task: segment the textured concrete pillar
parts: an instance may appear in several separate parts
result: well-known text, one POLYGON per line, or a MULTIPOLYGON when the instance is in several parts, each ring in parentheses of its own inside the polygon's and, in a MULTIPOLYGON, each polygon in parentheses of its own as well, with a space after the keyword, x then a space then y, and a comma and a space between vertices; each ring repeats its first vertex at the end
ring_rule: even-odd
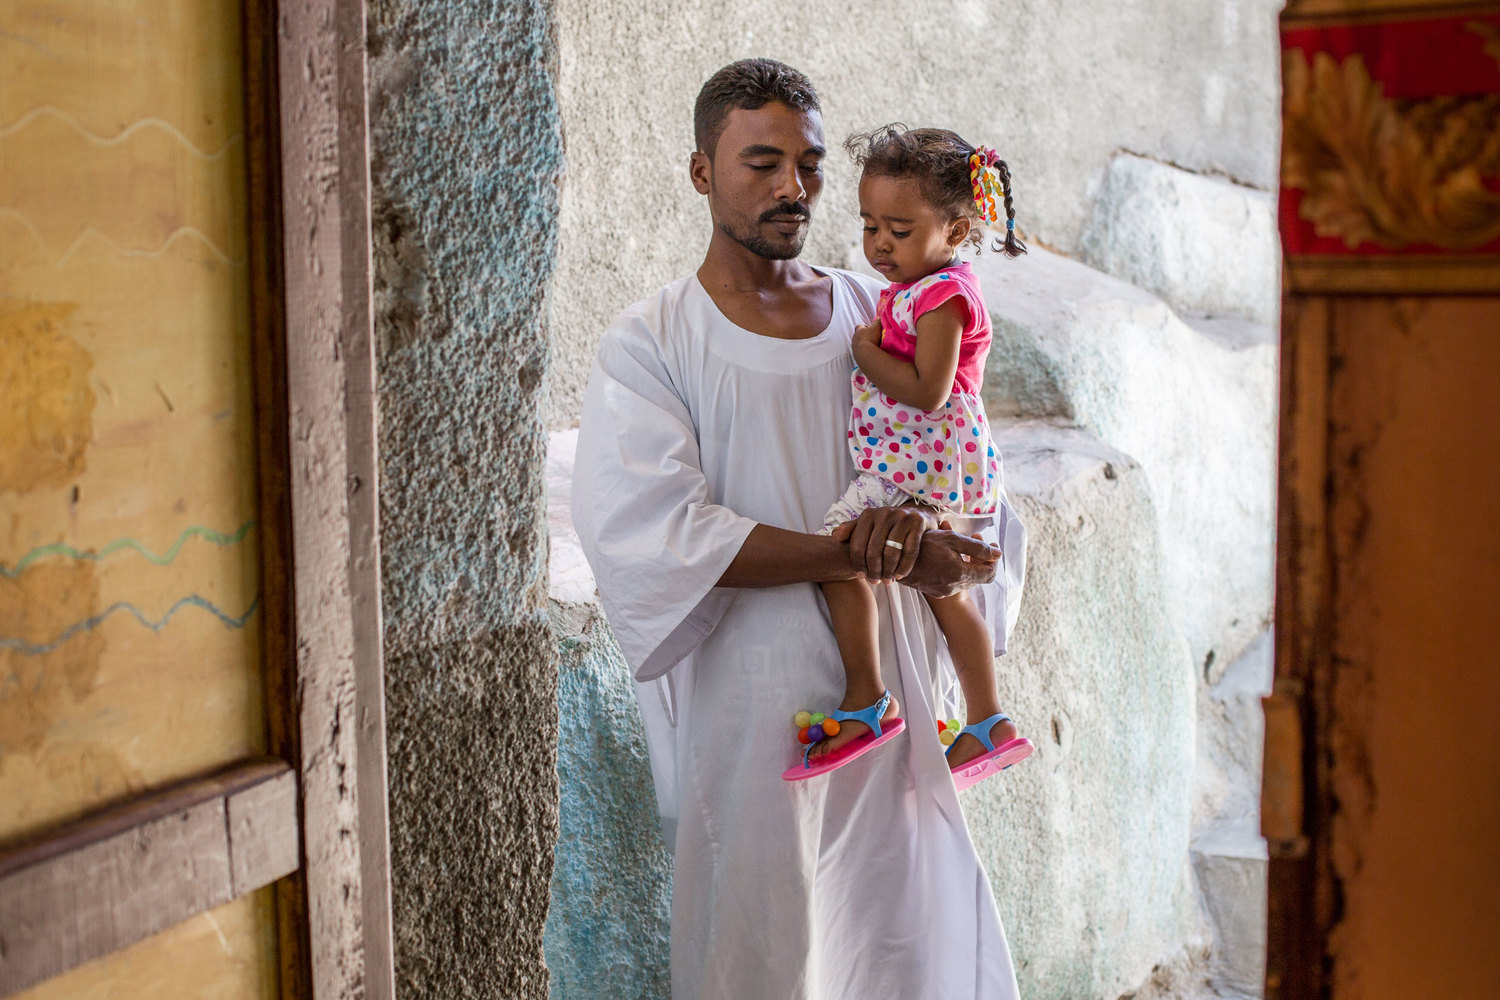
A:
POLYGON ((380 420, 382 555, 396 972, 401 996, 541 998, 548 994, 541 944, 557 828, 556 667, 547 624, 543 514, 543 439, 538 411, 547 361, 546 320, 553 270, 562 146, 549 57, 550 3, 371 1, 369 8, 373 227, 380 420))

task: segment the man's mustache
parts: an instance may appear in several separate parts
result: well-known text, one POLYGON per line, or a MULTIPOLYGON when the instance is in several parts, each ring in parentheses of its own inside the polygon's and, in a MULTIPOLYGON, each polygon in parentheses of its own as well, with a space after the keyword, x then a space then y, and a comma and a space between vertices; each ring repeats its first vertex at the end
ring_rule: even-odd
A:
POLYGON ((794 218, 810 219, 810 207, 800 202, 781 206, 763 213, 759 220, 761 222, 781 221, 794 218))

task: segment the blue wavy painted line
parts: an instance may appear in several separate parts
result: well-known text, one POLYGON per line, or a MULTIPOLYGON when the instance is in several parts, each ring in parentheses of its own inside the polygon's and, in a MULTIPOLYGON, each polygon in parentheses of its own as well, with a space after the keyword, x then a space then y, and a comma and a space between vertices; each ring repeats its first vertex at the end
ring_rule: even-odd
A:
POLYGON ((190 537, 201 537, 218 546, 229 546, 242 542, 254 525, 253 521, 246 521, 232 536, 200 525, 195 525, 185 529, 170 548, 162 555, 155 554, 133 538, 122 538, 112 541, 97 552, 77 549, 65 543, 55 543, 39 547, 25 554, 12 569, 0 561, 0 577, 17 578, 30 564, 48 556, 61 556, 82 561, 99 561, 123 549, 132 549, 153 563, 160 566, 171 565, 190 537))
POLYGON ((13 649, 29 655, 41 655, 52 651, 77 635, 97 627, 113 614, 122 610, 127 611, 143 625, 159 633, 181 608, 192 605, 209 611, 228 627, 242 628, 257 608, 261 599, 258 593, 243 616, 236 618, 226 613, 204 598, 197 595, 190 595, 177 601, 158 622, 153 622, 129 602, 116 602, 97 615, 69 626, 52 642, 38 645, 31 644, 22 639, 0 636, 0 649, 13 649))

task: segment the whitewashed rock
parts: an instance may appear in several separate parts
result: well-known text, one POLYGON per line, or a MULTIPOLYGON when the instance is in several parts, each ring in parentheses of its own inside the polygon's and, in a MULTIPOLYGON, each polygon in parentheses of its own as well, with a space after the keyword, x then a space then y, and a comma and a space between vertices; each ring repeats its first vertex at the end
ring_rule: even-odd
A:
POLYGON ((1273 635, 1268 629, 1211 685, 1199 685, 1194 799, 1193 867, 1203 904, 1214 933, 1208 978, 1217 993, 1226 997, 1256 997, 1262 995, 1265 962, 1267 850, 1259 831, 1259 795, 1262 767, 1264 719, 1260 700, 1271 691, 1273 635))
POLYGON ((1196 765, 1193 818, 1195 832, 1229 824, 1258 825, 1263 748, 1264 718, 1261 699, 1270 692, 1272 676, 1272 643, 1269 629, 1256 639, 1244 653, 1224 670, 1215 684, 1200 684, 1197 699, 1196 765))
POLYGON ((645 738, 625 660, 608 628, 571 519, 569 498, 577 431, 549 434, 546 474, 550 552, 550 621, 558 649, 558 705, 560 717, 557 762, 560 781, 559 827, 543 943, 553 998, 633 997, 642 1000, 666 1000, 670 996, 668 951, 671 863, 660 834, 645 738))
POLYGON ((1002 705, 1039 747, 1035 757, 960 796, 994 888, 1017 963, 1022 995, 1031 1000, 1110 1000, 1133 991, 1191 944, 1206 949, 1207 935, 1193 891, 1188 863, 1194 731, 1194 667, 1170 614, 1148 479, 1135 461, 1083 431, 1029 422, 994 427, 1005 461, 1007 489, 1029 531, 1029 557, 1025 604, 1010 652, 998 662, 1002 705))
POLYGON ((1238 314, 1265 325, 1274 325, 1279 305, 1280 257, 1273 195, 1217 177, 1195 174, 1167 164, 1128 154, 1115 155, 1104 174, 1079 243, 1079 257, 1098 269, 1156 293, 1184 313, 1238 314))
POLYGON ((1222 826, 1194 840, 1192 854, 1194 871, 1217 938, 1210 964, 1210 983, 1221 996, 1254 997, 1263 996, 1266 953, 1267 887, 1268 852, 1256 826, 1251 822, 1222 826))
POLYGON ((1208 673, 1238 655, 1269 623, 1272 596, 1276 403, 1276 348, 1272 330, 1240 320, 1206 321, 1192 327, 1155 295, 1064 257, 1034 247, 1028 256, 1012 260, 986 253, 975 263, 995 325, 995 338, 987 366, 983 399, 992 421, 1008 417, 1047 418, 1086 428, 1140 464, 1149 482, 1164 554, 1167 584, 1163 599, 1187 639, 1199 669, 1208 673))
POLYGON ((568 604, 582 604, 594 602, 596 598, 595 580, 572 525, 570 489, 578 432, 577 428, 549 433, 545 473, 545 485, 547 492, 547 520, 549 544, 549 596, 552 601, 568 604))

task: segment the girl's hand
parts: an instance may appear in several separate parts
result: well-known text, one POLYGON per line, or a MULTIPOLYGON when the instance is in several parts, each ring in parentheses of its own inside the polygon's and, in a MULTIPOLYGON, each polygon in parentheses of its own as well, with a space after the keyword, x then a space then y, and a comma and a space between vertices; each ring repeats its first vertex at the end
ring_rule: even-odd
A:
POLYGON ((880 324, 875 323, 856 326, 853 339, 855 347, 863 345, 877 349, 881 349, 883 334, 880 324))

